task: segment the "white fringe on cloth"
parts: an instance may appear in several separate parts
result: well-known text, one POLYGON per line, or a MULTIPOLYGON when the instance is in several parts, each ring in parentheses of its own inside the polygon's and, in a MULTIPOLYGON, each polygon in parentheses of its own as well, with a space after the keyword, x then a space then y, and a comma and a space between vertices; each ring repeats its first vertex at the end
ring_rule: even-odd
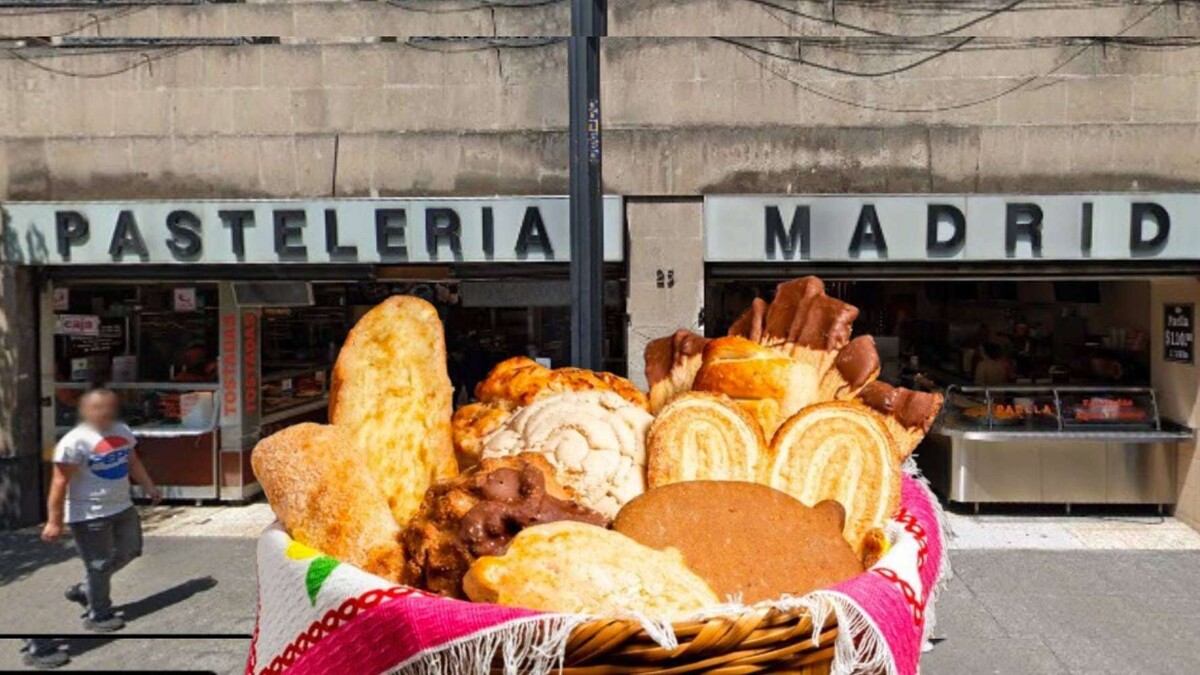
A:
MULTIPOLYGON (((575 627, 597 618, 585 615, 543 615, 517 620, 463 638, 417 655, 388 672, 397 675, 448 675, 487 674, 497 654, 503 659, 505 675, 546 675, 562 667, 568 639, 575 627)), ((710 607, 688 619, 701 620, 717 617, 734 617, 745 612, 770 607, 784 612, 802 610, 807 612, 813 622, 812 639, 817 646, 832 614, 838 627, 831 675, 851 675, 855 673, 880 673, 896 675, 891 654, 878 628, 849 597, 836 592, 818 591, 803 597, 786 597, 748 607, 737 603, 710 607)), ((669 622, 652 620, 639 616, 625 617, 638 621, 648 636, 661 647, 668 650, 678 648, 678 641, 669 622)))

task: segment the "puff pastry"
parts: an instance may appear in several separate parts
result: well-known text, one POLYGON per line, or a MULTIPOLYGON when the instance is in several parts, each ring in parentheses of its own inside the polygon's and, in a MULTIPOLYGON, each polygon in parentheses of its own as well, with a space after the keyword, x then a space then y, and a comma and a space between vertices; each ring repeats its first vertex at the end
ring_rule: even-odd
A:
POLYGON ((827 402, 808 407, 792 417, 781 427, 772 442, 773 463, 768 478, 768 485, 789 494, 810 506, 827 499, 837 500, 846 510, 845 538, 858 554, 862 556, 865 538, 873 528, 882 527, 899 506, 901 481, 901 463, 892 450, 894 442, 882 421, 864 406, 853 402, 827 402))
POLYGON ((781 423, 802 408, 816 402, 822 375, 813 365, 741 337, 725 337, 712 340, 704 349, 703 362, 692 385, 695 390, 725 394, 742 406, 759 423, 766 438, 771 438, 781 423))
POLYGON ((917 447, 937 417, 943 404, 943 396, 937 393, 919 392, 897 387, 881 382, 873 382, 862 389, 858 399, 875 414, 887 428, 893 439, 893 451, 900 462, 906 459, 917 447))
POLYGON ((681 394, 670 402, 658 415, 650 427, 647 438, 647 483, 650 488, 686 481, 707 480, 758 481, 762 479, 768 466, 766 441, 758 424, 750 415, 725 395, 694 391, 681 394))

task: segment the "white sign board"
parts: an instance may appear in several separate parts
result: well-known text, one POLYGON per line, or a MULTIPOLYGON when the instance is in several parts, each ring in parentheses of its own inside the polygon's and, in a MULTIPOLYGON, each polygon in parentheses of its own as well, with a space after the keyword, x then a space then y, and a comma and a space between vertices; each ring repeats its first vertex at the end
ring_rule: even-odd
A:
POLYGON ((55 334, 71 336, 100 336, 101 319, 95 315, 83 315, 61 314, 55 316, 55 334))
POLYGON ((704 206, 706 262, 836 261, 851 262, 906 261, 936 262, 1109 260, 1132 259, 1200 259, 1200 194, 1084 194, 1076 195, 764 196, 706 196, 704 206))
MULTIPOLYGON (((569 201, 566 197, 517 197, 482 199, 362 199, 271 201, 109 202, 11 202, 0 205, 7 220, 2 252, 6 262, 45 265, 136 263, 153 264, 188 263, 384 263, 568 262, 570 256, 569 201)), ((604 198, 604 260, 616 262, 624 259, 623 206, 621 197, 604 198)))

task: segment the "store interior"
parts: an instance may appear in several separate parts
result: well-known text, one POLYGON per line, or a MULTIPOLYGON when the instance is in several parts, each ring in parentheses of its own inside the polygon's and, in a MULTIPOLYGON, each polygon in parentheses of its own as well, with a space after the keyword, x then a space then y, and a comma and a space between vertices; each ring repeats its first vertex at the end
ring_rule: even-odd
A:
MULTIPOLYGON (((504 297, 482 296, 475 291, 487 282, 405 280, 396 282, 346 283, 312 283, 309 305, 262 307, 260 375, 263 426, 269 427, 324 407, 331 368, 344 339, 356 319, 384 298, 397 294, 418 295, 435 305, 444 323, 447 339, 448 366, 458 406, 472 401, 475 386, 499 361, 522 353, 555 368, 570 363, 570 311, 567 305, 553 305, 540 298, 522 306, 519 284, 504 297), (497 300, 489 307, 478 303, 489 299, 497 300)), ((124 417, 134 426, 183 424, 193 406, 185 400, 186 410, 181 410, 180 398, 185 389, 214 390, 219 379, 218 329, 218 284, 72 282, 56 285, 53 294, 54 425, 63 432, 75 421, 75 400, 81 390, 95 383, 106 383, 121 394, 124 417)), ((606 329, 606 353, 613 369, 624 365, 624 328, 616 312, 606 329)), ((565 281, 535 282, 538 286, 565 285, 565 281)))

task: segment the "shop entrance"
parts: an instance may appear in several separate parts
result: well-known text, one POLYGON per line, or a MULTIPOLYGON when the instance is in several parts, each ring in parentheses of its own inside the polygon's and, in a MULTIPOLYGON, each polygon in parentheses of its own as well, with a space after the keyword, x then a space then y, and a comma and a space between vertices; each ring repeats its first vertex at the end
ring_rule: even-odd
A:
MULTIPOLYGON (((946 499, 967 503, 1139 504, 1170 505, 1176 501, 1179 445, 1191 443, 1199 381, 1194 350, 1194 304, 1200 295, 1195 269, 1130 277, 1117 269, 1084 274, 948 273, 935 269, 891 275, 879 268, 862 273, 810 270, 826 279, 828 293, 860 308, 854 334, 874 334, 882 365, 881 379, 908 388, 942 392, 947 398, 943 413, 917 454, 919 465, 946 499)), ((777 284, 799 275, 764 269, 711 267, 706 287, 705 331, 709 336, 724 335, 730 323, 756 296, 769 300, 777 284)))

